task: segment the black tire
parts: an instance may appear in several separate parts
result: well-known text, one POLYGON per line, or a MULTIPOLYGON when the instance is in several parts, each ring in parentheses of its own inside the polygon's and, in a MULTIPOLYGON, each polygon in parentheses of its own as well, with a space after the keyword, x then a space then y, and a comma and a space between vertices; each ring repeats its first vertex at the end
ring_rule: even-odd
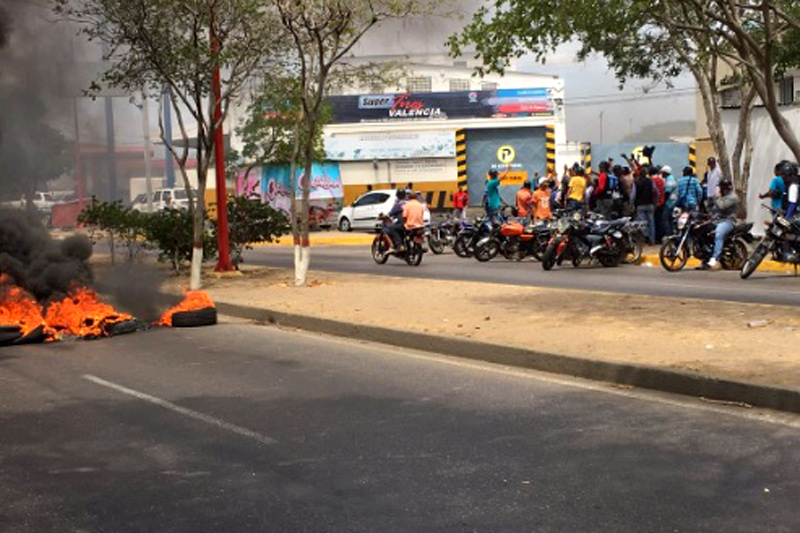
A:
POLYGON ((175 313, 172 317, 172 327, 184 328, 193 327, 197 327, 213 325, 217 323, 217 308, 209 307, 202 309, 175 313))
POLYGON ((747 279, 755 272, 765 257, 769 250, 771 243, 764 239, 759 244, 754 251, 746 261, 742 267, 740 274, 740 279, 747 279))
POLYGON ((669 272, 678 272, 683 269, 688 261, 688 251, 686 246, 681 247, 681 249, 677 249, 680 244, 680 237, 676 236, 668 239, 662 246, 659 252, 659 258, 663 268, 669 272))
POLYGON ((15 343, 19 345, 43 343, 48 337, 45 331, 45 326, 40 326, 35 329, 27 334, 18 339, 15 343))
POLYGON ((141 325, 139 321, 135 319, 130 319, 132 320, 128 320, 114 324, 108 328, 107 333, 111 336, 115 336, 133 333, 137 331, 141 325))
POLYGON ((748 251, 746 245, 740 239, 734 239, 724 251, 720 259, 720 263, 725 270, 741 270, 748 257, 748 251))
POLYGON ((644 238, 638 233, 634 236, 630 236, 628 237, 630 248, 625 256, 622 260, 623 263, 628 264, 638 264, 641 260, 643 254, 644 242, 644 238))
POLYGON ((339 221, 338 226, 339 231, 345 232, 349 232, 353 230, 352 229, 351 222, 345 217, 344 217, 339 221))
POLYGON ((611 268, 618 267, 622 260, 621 255, 617 254, 605 254, 598 256, 598 260, 603 267, 607 268, 611 268))
POLYGON ((436 255, 439 255, 443 253, 445 249, 445 244, 436 237, 432 233, 428 237, 428 241, 429 247, 432 253, 436 255))
POLYGON ((456 240, 454 244, 454 251, 458 257, 465 258, 469 258, 474 254, 474 250, 470 249, 470 243, 472 239, 473 235, 460 235, 456 240))
POLYGON ((486 262, 490 261, 496 257, 500 250, 500 244, 497 240, 492 238, 482 244, 476 245, 475 249, 474 256, 479 262, 486 262))
POLYGON ((378 235, 373 241, 371 249, 372 257, 375 262, 380 265, 384 264, 388 261, 389 255, 389 250, 387 247, 386 240, 383 235, 378 235))
POLYGON ((424 255, 422 248, 419 244, 415 244, 408 252, 405 258, 408 265, 417 267, 421 264, 423 255, 424 255))
POLYGON ((5 345, 11 344, 15 342, 22 337, 21 328, 17 326, 0 326, 0 346, 5 345))
POLYGON ((556 238, 552 243, 550 243, 542 256, 542 260, 541 261, 542 267, 545 271, 549 271, 555 266, 556 260, 556 252, 560 244, 561 240, 560 238, 556 238))

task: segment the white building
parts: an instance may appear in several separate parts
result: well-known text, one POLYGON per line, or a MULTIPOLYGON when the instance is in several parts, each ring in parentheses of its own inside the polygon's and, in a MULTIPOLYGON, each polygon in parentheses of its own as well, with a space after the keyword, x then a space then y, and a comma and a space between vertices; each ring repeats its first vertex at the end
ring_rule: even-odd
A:
POLYGON ((344 190, 344 201, 348 204, 367 190, 410 185, 426 194, 428 203, 434 208, 450 207, 451 195, 460 184, 469 184, 472 202, 480 204, 486 173, 493 168, 511 171, 501 191, 508 201, 523 182, 556 169, 563 155, 558 147, 566 147, 566 138, 563 81, 557 77, 508 71, 505 76, 489 75, 482 78, 474 76, 474 64, 440 55, 412 56, 361 56, 359 63, 397 63, 403 74, 397 86, 348 87, 338 90, 328 99, 333 111, 333 121, 325 129, 325 145, 328 159, 338 162, 344 190))
MULTIPOLYGON (((760 228, 768 213, 760 207, 765 201, 758 198, 759 194, 767 191, 771 180, 774 175, 774 166, 783 159, 794 160, 792 153, 778 134, 763 106, 758 99, 752 114, 751 123, 754 151, 747 198, 748 219, 756 221, 756 228, 760 228)), ((792 126, 796 135, 800 138, 800 71, 791 71, 777 83, 778 95, 781 111, 792 126)), ((737 135, 740 106, 740 95, 737 89, 723 92, 722 115, 723 125, 731 150, 737 135)))

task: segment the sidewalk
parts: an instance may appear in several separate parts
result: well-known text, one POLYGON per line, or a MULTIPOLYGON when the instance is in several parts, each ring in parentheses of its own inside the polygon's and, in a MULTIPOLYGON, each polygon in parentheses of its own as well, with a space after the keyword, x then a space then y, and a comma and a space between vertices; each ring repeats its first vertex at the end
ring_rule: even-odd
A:
POLYGON ((424 280, 313 272, 309 288, 291 288, 291 271, 278 269, 256 269, 241 278, 210 281, 208 289, 224 313, 328 333, 533 368, 625 384, 748 403, 800 412, 800 316, 796 309, 785 307, 497 285, 483 283, 424 280))

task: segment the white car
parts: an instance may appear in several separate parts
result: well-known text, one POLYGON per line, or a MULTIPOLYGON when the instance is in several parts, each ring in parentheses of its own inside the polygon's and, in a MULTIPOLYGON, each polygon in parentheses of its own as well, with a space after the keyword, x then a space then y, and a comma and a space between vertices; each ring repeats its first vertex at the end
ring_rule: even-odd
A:
MULTIPOLYGON (((159 189, 153 192, 152 205, 154 211, 159 211, 167 208, 178 209, 189 209, 189 199, 185 188, 167 188, 165 189, 159 189)), ((143 212, 147 212, 147 207, 146 194, 140 194, 134 200, 131 205, 132 209, 143 212)), ((193 191, 194 198, 197 198, 197 192, 193 191)))
MULTIPOLYGON (((378 230, 381 226, 380 215, 388 215, 395 204, 397 199, 397 189, 387 189, 368 192, 359 197, 352 205, 344 207, 340 212, 338 218, 338 227, 340 231, 364 230, 373 231, 378 230)), ((425 224, 430 224, 430 212, 426 205, 424 216, 425 224)))

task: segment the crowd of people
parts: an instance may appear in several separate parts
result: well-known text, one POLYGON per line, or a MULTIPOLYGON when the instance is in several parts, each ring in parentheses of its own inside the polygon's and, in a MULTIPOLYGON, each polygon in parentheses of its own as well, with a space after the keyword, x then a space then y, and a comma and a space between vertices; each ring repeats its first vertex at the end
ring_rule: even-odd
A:
MULTIPOLYGON (((659 244, 675 232, 673 211, 678 208, 685 212, 704 211, 713 217, 716 228, 715 256, 703 268, 718 269, 724 238, 734 229, 739 202, 730 179, 724 178, 715 157, 707 159, 708 169, 701 182, 690 165, 683 168, 680 177, 675 176, 671 167, 654 165, 649 161, 643 163, 633 156, 622 154, 625 164, 617 164, 611 159, 600 162, 597 173, 587 172, 580 165, 566 166, 560 179, 553 174, 525 182, 517 193, 513 208, 518 216, 537 222, 552 219, 554 209, 593 211, 609 219, 628 217, 646 222, 646 240, 649 245, 659 244)), ((500 219, 500 210, 506 205, 499 193, 500 182, 505 177, 492 168, 488 174, 484 203, 487 217, 493 220, 500 219)), ((458 206, 468 205, 468 193, 462 188, 459 192, 461 201, 458 206)), ((459 217, 464 217, 465 207, 458 207, 459 217)))

